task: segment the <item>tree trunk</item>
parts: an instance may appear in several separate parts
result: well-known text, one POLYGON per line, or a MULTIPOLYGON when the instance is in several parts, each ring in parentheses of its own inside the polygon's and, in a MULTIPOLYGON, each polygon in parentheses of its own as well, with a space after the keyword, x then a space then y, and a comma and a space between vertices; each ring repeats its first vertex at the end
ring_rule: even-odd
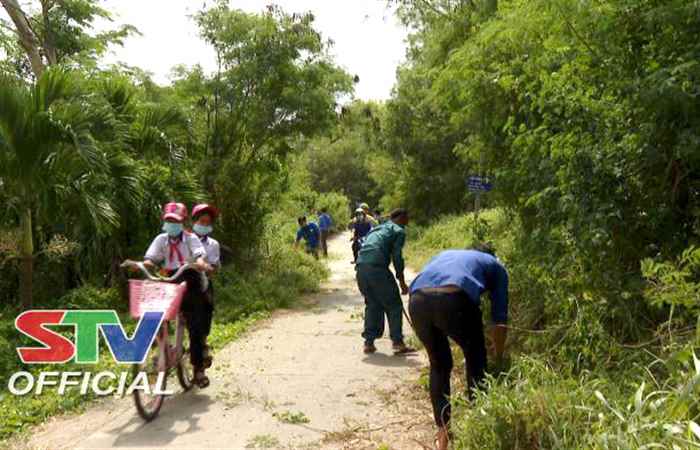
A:
POLYGON ((20 221, 21 243, 20 250, 20 258, 21 262, 20 269, 20 300, 23 309, 31 309, 33 302, 33 252, 34 254, 32 223, 32 212, 30 208, 27 208, 21 212, 20 221))
POLYGON ((58 54, 50 21, 50 12, 54 2, 50 0, 41 0, 42 10, 42 15, 44 26, 44 31, 43 48, 46 59, 49 66, 56 65, 58 62, 58 54))
POLYGON ((25 51, 28 57, 34 74, 38 78, 46 68, 41 55, 41 44, 38 37, 32 28, 25 14, 17 0, 0 0, 0 4, 4 7, 17 29, 17 33, 22 47, 25 51))

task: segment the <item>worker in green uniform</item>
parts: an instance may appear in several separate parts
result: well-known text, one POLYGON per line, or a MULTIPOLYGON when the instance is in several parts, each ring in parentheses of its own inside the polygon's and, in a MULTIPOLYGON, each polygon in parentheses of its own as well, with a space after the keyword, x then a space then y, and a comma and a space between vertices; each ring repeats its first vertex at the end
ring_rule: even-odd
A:
POLYGON ((408 213, 404 208, 392 211, 391 220, 372 229, 366 237, 358 256, 356 270, 358 287, 365 299, 365 312, 363 337, 365 340, 364 351, 367 355, 376 352, 374 341, 382 336, 384 331, 384 315, 388 319, 394 354, 403 354, 415 352, 415 350, 405 345, 402 332, 403 308, 401 294, 408 295, 408 289, 404 277, 404 262, 402 252, 406 237, 405 228, 409 221, 408 213), (392 262, 396 273, 395 277, 388 268, 392 262), (400 294, 396 281, 398 280, 401 290, 400 294))

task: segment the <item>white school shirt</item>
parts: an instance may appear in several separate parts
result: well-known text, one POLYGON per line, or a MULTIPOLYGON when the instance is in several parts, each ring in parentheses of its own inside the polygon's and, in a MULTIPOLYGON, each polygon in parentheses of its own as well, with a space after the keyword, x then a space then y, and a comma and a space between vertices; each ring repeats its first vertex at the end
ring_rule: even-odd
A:
POLYGON ((163 263, 166 270, 177 270, 180 266, 185 264, 194 262, 201 257, 206 257, 206 250, 197 236, 191 233, 183 232, 180 236, 179 242, 176 246, 183 258, 182 264, 179 259, 177 252, 173 251, 171 257, 171 241, 174 242, 179 238, 173 239, 166 233, 158 235, 151 244, 146 252, 145 259, 150 260, 157 264, 163 263))
POLYGON ((206 258, 208 263, 213 266, 221 266, 220 249, 220 245, 218 241, 213 238, 209 236, 199 237, 199 238, 206 252, 206 258))

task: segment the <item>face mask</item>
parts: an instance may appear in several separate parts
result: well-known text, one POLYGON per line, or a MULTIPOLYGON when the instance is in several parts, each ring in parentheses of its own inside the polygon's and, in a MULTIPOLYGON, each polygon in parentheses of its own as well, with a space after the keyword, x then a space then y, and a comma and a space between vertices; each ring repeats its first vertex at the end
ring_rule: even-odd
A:
POLYGON ((193 228, 193 229, 197 235, 202 236, 207 236, 213 232, 213 227, 211 226, 207 226, 196 224, 195 224, 193 228))
POLYGON ((182 224, 177 223, 165 222, 162 229, 165 232, 171 237, 175 237, 179 236, 182 232, 183 228, 182 224))

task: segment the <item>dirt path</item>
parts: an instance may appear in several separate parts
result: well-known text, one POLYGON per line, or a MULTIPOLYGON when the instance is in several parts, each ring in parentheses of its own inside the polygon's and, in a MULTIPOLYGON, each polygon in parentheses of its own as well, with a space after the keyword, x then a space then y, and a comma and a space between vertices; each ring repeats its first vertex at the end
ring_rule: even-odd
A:
MULTIPOLYGON (((136 449, 238 449, 251 448, 318 449, 420 449, 416 441, 429 442, 431 421, 426 395, 416 382, 425 363, 425 356, 392 357, 388 338, 377 341, 379 353, 368 357, 363 355, 361 338, 363 301, 356 288, 347 234, 331 241, 331 257, 329 263, 332 275, 319 294, 308 299, 303 307, 278 313, 242 338, 217 353, 214 368, 210 374, 212 383, 209 389, 179 394, 167 400, 155 422, 146 425, 137 415, 130 398, 102 402, 81 415, 56 419, 32 432, 26 440, 13 446, 17 450, 101 449, 105 448, 136 449)), ((410 326, 404 322, 404 331, 410 335, 410 326)))

